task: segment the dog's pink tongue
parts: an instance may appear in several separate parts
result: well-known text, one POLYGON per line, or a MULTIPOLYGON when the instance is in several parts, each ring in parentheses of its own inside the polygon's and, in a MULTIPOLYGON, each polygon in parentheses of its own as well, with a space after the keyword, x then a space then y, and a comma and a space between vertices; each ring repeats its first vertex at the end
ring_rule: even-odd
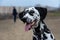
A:
POLYGON ((26 24, 25 29, 25 31, 27 31, 31 28, 31 24, 26 24))

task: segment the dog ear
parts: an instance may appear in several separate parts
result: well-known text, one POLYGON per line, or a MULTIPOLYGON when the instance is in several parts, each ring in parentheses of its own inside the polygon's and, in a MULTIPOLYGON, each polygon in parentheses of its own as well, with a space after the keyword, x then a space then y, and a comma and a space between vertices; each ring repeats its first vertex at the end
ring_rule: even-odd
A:
POLYGON ((44 20, 47 14, 47 9, 46 8, 38 7, 34 7, 39 11, 40 15, 40 20, 44 20))
POLYGON ((26 21, 26 19, 23 19, 23 17, 25 14, 24 13, 26 12, 23 11, 19 13, 19 19, 25 23, 26 21))
POLYGON ((24 11, 23 11, 19 13, 19 19, 22 19, 24 11))
POLYGON ((23 11, 19 13, 19 18, 22 19, 25 14, 24 15, 25 11, 25 8, 23 11))

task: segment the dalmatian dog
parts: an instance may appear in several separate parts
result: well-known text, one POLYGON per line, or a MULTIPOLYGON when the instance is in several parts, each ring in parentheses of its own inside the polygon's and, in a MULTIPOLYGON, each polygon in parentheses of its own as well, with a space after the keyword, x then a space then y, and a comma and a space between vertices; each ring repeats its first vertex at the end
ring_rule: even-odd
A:
POLYGON ((23 12, 19 13, 19 17, 21 21, 22 21, 26 24, 25 27, 25 31, 28 31, 32 29, 33 31, 33 40, 55 40, 55 39, 51 31, 49 30, 44 22, 44 20, 47 14, 47 9, 46 8, 38 7, 29 7, 31 8, 26 8, 23 12))

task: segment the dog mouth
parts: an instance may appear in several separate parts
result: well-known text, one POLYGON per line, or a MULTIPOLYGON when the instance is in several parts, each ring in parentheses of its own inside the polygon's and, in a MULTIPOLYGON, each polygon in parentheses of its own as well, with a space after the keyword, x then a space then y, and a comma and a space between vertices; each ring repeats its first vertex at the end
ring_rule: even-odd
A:
POLYGON ((27 21, 25 27, 25 31, 29 31, 36 23, 35 19, 34 21, 29 23, 27 21))

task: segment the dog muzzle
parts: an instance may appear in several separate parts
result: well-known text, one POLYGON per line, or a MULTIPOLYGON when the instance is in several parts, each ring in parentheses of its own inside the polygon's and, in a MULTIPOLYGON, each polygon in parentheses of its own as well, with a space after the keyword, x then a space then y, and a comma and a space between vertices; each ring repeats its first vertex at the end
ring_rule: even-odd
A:
POLYGON ((25 27, 25 31, 30 31, 28 30, 32 29, 32 27, 36 24, 36 20, 34 20, 34 21, 29 23, 27 22, 26 21, 25 27))

